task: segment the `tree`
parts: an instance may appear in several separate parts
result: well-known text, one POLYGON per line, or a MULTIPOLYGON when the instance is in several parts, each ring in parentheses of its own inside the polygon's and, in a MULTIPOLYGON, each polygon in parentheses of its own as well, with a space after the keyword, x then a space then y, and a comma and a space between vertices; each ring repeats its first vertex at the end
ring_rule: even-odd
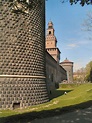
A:
MULTIPOLYGON (((73 5, 71 4, 75 4, 79 2, 81 5, 82 6, 86 5, 84 4, 90 5, 88 4, 92 4, 92 0, 69 0, 70 4, 73 5)), ((67 2, 68 2, 68 0, 61 0, 62 3, 67 2)), ((49 0, 45 0, 47 1, 49 0)))
MULTIPOLYGON (((87 5, 92 4, 92 0, 69 0, 69 1, 71 5, 75 4, 79 2, 81 6, 84 6, 86 3, 87 5)), ((68 0, 61 0, 62 3, 68 2, 68 0)), ((49 0, 45 0, 47 1, 49 0)))
POLYGON ((74 71, 74 75, 73 78, 75 82, 79 82, 80 84, 80 82, 83 83, 84 83, 85 79, 85 68, 81 68, 75 72, 74 71))
POLYGON ((91 67, 90 74, 90 80, 92 83, 92 69, 91 67))
POLYGON ((92 4, 92 0, 69 0, 71 4, 72 6, 72 4, 76 4, 76 3, 80 2, 81 6, 84 6, 85 4, 90 5, 88 4, 92 4))
POLYGON ((87 14, 87 16, 82 25, 83 25, 82 30, 87 32, 89 36, 88 39, 91 40, 92 40, 92 11, 89 11, 87 14))
POLYGON ((92 83, 92 61, 90 61, 86 66, 86 79, 87 81, 91 81, 92 83))
POLYGON ((84 25, 84 30, 86 31, 90 31, 91 33, 92 29, 92 11, 90 11, 87 15, 87 17, 84 22, 83 27, 84 25))

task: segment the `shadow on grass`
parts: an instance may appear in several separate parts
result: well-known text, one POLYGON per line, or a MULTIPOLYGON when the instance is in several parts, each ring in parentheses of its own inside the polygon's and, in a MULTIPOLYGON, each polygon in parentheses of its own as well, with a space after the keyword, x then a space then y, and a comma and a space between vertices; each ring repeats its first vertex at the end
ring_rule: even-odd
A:
POLYGON ((73 90, 55 90, 51 92, 50 96, 50 100, 53 100, 51 99, 56 98, 60 96, 64 95, 65 92, 68 93, 72 91, 73 90))
POLYGON ((40 119, 49 117, 58 116, 62 114, 65 114, 66 113, 75 111, 77 109, 84 109, 89 107, 92 106, 92 100, 84 103, 83 103, 75 105, 69 106, 63 108, 59 108, 52 110, 45 110, 37 112, 33 111, 35 112, 31 112, 17 115, 11 116, 4 118, 5 117, 0 118, 0 123, 31 123, 32 120, 36 119, 40 119))

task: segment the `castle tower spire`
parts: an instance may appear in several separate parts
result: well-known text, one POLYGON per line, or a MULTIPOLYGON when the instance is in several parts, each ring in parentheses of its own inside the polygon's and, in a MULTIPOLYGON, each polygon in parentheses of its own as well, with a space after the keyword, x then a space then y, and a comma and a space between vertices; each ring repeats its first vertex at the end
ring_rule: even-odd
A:
POLYGON ((47 32, 46 41, 46 48, 56 48, 57 46, 57 40, 54 34, 55 31, 53 25, 52 21, 51 20, 48 24, 47 32))
POLYGON ((54 30, 52 21, 51 20, 48 24, 47 35, 54 35, 54 30))
POLYGON ((51 20, 48 24, 47 32, 46 39, 46 48, 50 55, 59 63, 60 57, 60 51, 57 47, 57 40, 54 33, 55 32, 52 21, 51 20))

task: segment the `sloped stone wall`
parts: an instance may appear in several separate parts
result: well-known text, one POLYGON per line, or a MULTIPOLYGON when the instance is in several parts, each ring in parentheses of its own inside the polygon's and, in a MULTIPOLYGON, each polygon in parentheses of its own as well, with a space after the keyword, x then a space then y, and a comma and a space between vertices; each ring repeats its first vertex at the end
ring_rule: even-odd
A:
POLYGON ((17 12, 12 11, 12 8, 14 0, 1 0, 0 3, 0 108, 13 108, 14 103, 19 103, 20 107, 24 107, 41 103, 48 101, 47 91, 46 87, 45 76, 45 29, 45 21, 44 23, 45 18, 44 9, 45 9, 44 0, 40 0, 40 4, 37 0, 33 0, 35 4, 33 5, 35 6, 30 6, 29 14, 21 11, 15 11, 17 12))
POLYGON ((29 106, 38 104, 46 102, 48 100, 47 95, 47 91, 45 86, 46 86, 44 82, 45 81, 44 79, 40 79, 26 78, 2 78, 2 81, 0 78, 0 86, 1 84, 0 91, 0 108, 6 109, 4 108, 11 108, 11 110, 14 106, 14 103, 20 103, 20 107, 27 107, 29 106))

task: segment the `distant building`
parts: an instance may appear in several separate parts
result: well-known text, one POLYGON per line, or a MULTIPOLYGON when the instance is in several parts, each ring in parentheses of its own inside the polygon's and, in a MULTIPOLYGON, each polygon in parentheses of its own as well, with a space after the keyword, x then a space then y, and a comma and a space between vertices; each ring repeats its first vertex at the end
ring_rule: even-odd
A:
POLYGON ((57 84, 58 84, 62 81, 67 79, 67 77, 66 70, 59 64, 60 60, 60 51, 58 47, 57 46, 57 40, 54 33, 55 29, 54 31, 53 23, 50 21, 48 24, 46 39, 46 79, 48 92, 51 93, 52 90, 56 88, 57 84))
POLYGON ((73 81, 73 62, 69 61, 67 58, 62 62, 60 64, 67 72, 67 79, 68 83, 72 83, 73 81))

